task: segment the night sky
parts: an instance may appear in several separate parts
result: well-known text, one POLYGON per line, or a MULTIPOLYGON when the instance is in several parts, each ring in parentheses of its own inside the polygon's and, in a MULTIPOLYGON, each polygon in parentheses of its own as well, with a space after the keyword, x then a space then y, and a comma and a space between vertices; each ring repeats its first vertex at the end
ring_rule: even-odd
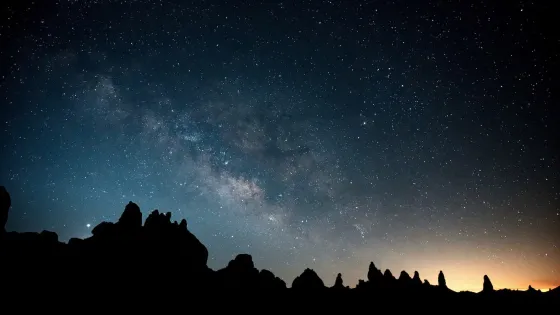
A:
POLYGON ((2 5, 0 55, 0 183, 13 195, 8 230, 24 231, 54 230, 65 241, 72 237, 87 237, 98 222, 117 220, 129 200, 138 203, 146 217, 150 210, 171 211, 175 220, 187 218, 191 231, 210 249, 209 267, 222 268, 238 253, 251 253, 257 267, 269 269, 289 283, 307 267, 314 268, 329 286, 340 271, 347 285, 354 286, 359 278, 365 279, 369 262, 398 274, 403 269, 434 282, 442 269, 452 290, 482 290, 482 276, 487 273, 496 288, 548 288, 560 285, 559 132, 558 83, 559 35, 551 20, 554 11, 543 2, 510 1, 501 7, 488 1, 272 1, 191 1, 123 1, 95 0, 21 1, 2 5))

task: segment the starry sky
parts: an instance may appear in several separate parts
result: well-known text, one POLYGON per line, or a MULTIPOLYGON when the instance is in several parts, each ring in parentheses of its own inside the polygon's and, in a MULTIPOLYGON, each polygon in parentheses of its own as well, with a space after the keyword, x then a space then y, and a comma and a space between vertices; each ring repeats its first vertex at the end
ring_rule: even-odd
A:
POLYGON ((487 273, 496 288, 548 288, 560 285, 560 245, 558 103, 554 95, 559 63, 558 34, 551 25, 553 10, 541 1, 509 1, 506 7, 484 1, 191 1, 132 1, 89 0, 21 1, 11 4, 1 13, 0 38, 0 143, 1 147, 0 181, 12 195, 13 204, 7 229, 19 231, 54 230, 63 241, 73 237, 87 237, 99 221, 116 221, 129 200, 139 204, 145 215, 152 210, 171 211, 175 220, 186 218, 193 233, 210 249, 209 267, 221 268, 238 253, 250 253, 258 268, 267 268, 289 283, 307 267, 314 268, 329 286, 340 271, 347 285, 354 286, 360 278, 365 280, 369 261, 394 272, 419 270, 421 276, 436 284, 437 273, 443 269, 449 286, 456 290, 482 290, 482 276, 487 273))

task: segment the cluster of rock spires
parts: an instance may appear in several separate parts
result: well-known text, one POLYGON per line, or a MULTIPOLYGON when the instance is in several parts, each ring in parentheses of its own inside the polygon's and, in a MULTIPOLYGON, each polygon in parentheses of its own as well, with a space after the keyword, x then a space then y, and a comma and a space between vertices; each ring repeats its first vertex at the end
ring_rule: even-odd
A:
POLYGON ((91 237, 84 239, 71 238, 67 244, 59 241, 55 232, 27 233, 6 232, 5 228, 11 203, 10 196, 4 187, 0 187, 0 256, 4 262, 3 269, 12 271, 2 276, 1 280, 16 287, 24 278, 37 284, 48 283, 61 283, 68 286, 81 284, 82 279, 77 275, 86 275, 91 278, 100 277, 113 279, 113 288, 138 285, 162 286, 168 284, 171 271, 177 271, 177 275, 172 278, 186 288, 232 290, 273 290, 287 292, 318 291, 333 292, 362 292, 409 293, 421 295, 448 296, 460 295, 495 296, 514 296, 517 301, 519 294, 531 297, 560 297, 560 287, 545 293, 532 289, 521 291, 501 290, 495 291, 488 276, 483 276, 483 290, 478 294, 464 292, 456 293, 447 287, 444 274, 440 271, 437 285, 432 285, 426 280, 422 281, 417 271, 411 276, 404 270, 396 279, 388 268, 383 273, 371 261, 367 274, 367 280, 360 280, 354 290, 343 284, 342 274, 338 274, 332 287, 328 287, 313 269, 305 269, 302 274, 294 279, 289 290, 284 281, 265 269, 259 271, 248 254, 237 255, 225 268, 215 271, 207 267, 208 249, 189 231, 185 218, 179 222, 171 222, 171 213, 161 213, 157 210, 152 211, 143 224, 140 208, 133 202, 128 203, 117 223, 103 222, 93 228, 91 237))

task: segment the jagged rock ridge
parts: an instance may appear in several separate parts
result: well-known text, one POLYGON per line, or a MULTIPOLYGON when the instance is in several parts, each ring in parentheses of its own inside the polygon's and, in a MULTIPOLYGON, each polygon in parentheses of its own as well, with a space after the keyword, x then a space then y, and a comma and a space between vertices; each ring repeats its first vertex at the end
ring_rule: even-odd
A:
MULTIPOLYGON (((287 289, 285 282, 266 269, 258 270, 249 254, 238 254, 225 268, 215 271, 207 267, 208 249, 189 231, 186 219, 171 222, 171 212, 161 213, 157 210, 151 211, 142 226, 142 212, 137 204, 129 201, 117 223, 102 222, 93 228, 91 237, 84 239, 73 238, 67 244, 59 242, 57 234, 53 232, 29 233, 6 232, 5 228, 11 203, 10 195, 4 187, 0 187, 0 252, 5 272, 2 279, 6 286, 16 288, 24 283, 58 283, 69 288, 79 287, 84 276, 112 283, 110 289, 141 288, 147 285, 168 287, 170 282, 179 283, 186 289, 190 287, 201 289, 272 290, 283 292, 287 289), (173 278, 168 274, 170 269, 179 271, 173 278)), ((419 273, 415 270, 413 278, 404 269, 397 280, 388 268, 383 274, 371 261, 367 274, 367 281, 360 280, 354 292, 412 292, 416 295, 423 294, 470 297, 448 290, 443 270, 438 274, 438 286, 433 286, 426 280, 422 283, 419 273)), ((308 268, 292 281, 292 289, 297 292, 306 291, 323 291, 328 289, 314 270, 308 268)), ((483 279, 483 293, 487 296, 516 296, 522 292, 533 297, 559 297, 560 287, 545 294, 530 287, 527 291, 495 290, 489 278, 486 274, 483 279)), ((332 289, 338 292, 347 291, 339 272, 332 289)))

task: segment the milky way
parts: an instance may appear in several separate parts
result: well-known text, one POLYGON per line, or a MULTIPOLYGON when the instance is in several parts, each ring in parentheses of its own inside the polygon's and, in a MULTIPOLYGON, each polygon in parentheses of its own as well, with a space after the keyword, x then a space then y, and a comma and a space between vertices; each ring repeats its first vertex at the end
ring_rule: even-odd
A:
POLYGON ((24 2, 8 8, 2 32, 2 157, 0 183, 6 186, 14 199, 7 230, 29 231, 54 230, 64 239, 89 236, 92 227, 104 220, 116 221, 128 201, 138 202, 145 215, 153 209, 172 212, 174 219, 187 218, 190 228, 210 250, 209 266, 220 269, 239 252, 252 254, 257 267, 270 269, 289 283, 307 267, 315 269, 328 285, 340 271, 349 286, 364 278, 370 260, 382 269, 417 271, 433 283, 440 269, 445 271, 450 288, 481 290, 483 274, 488 274, 496 287, 547 288, 560 284, 558 169, 557 109, 553 108, 551 59, 559 58, 555 34, 543 24, 545 8, 514 1, 506 8, 475 2, 458 6, 442 2, 345 4, 341 2, 213 4, 185 5, 170 1, 62 1, 50 5, 24 2))

